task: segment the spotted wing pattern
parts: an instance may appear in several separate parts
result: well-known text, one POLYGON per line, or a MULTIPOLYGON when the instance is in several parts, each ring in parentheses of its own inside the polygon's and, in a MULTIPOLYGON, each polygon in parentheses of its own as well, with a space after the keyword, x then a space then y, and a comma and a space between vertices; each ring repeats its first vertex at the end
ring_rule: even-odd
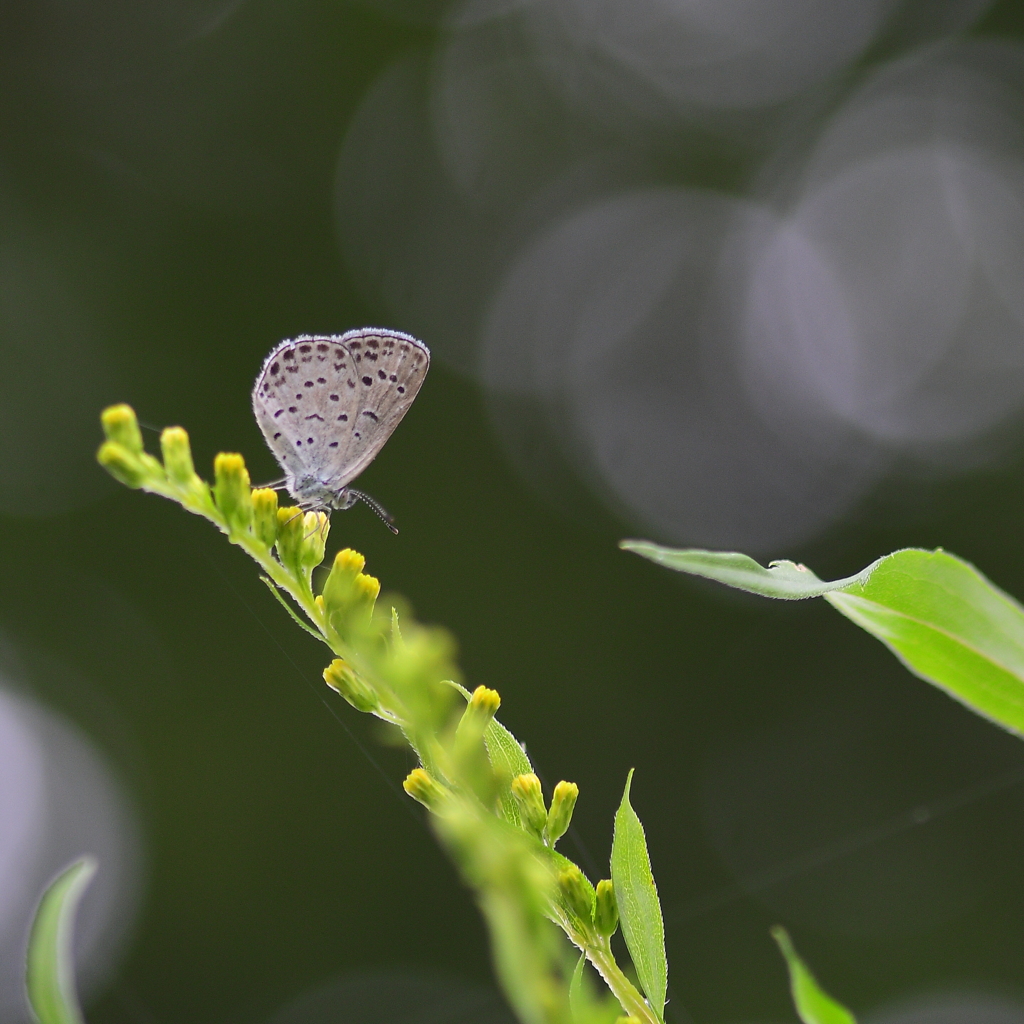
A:
POLYGON ((416 339, 400 332, 365 327, 339 336, 303 336, 280 343, 267 358, 253 388, 254 413, 268 443, 288 477, 289 490, 300 500, 314 495, 297 493, 293 486, 298 480, 314 478, 331 491, 340 491, 366 468, 388 439, 419 392, 429 366, 429 349, 416 339))

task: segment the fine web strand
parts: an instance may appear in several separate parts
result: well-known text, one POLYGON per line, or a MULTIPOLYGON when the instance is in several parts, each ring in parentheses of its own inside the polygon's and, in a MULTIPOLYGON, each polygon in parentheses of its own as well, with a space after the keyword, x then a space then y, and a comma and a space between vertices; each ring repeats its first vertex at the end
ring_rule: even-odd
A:
POLYGON ((989 776, 978 782, 949 791, 944 795, 924 803, 919 803, 881 823, 858 830, 760 870, 742 876, 739 881, 666 913, 666 927, 672 927, 770 889, 826 865, 856 854, 865 849, 961 809, 971 806, 983 799, 1024 783, 1024 764, 1009 770, 989 776))
POLYGON ((226 586, 265 632, 297 674, 309 687, 317 698, 327 709, 336 721, 344 730, 354 745, 385 782, 389 789, 399 800, 404 810, 408 813, 421 825, 425 825, 424 821, 414 808, 404 792, 399 789, 395 782, 356 735, 322 692, 319 685, 310 680, 277 638, 274 633, 247 602, 212 558, 204 552, 204 556, 220 577, 226 586))

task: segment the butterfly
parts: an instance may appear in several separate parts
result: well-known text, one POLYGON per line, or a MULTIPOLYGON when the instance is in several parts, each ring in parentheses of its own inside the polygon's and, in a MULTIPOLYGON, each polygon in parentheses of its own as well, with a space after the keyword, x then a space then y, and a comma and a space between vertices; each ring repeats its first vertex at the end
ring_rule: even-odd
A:
POLYGON ((345 510, 360 500, 369 505, 396 534, 390 515, 372 497, 349 486, 377 455, 416 398, 429 367, 430 352, 422 342, 405 333, 377 328, 362 328, 337 336, 305 335, 281 342, 267 357, 253 387, 252 402, 257 423, 284 473, 283 485, 302 508, 319 511, 345 510))

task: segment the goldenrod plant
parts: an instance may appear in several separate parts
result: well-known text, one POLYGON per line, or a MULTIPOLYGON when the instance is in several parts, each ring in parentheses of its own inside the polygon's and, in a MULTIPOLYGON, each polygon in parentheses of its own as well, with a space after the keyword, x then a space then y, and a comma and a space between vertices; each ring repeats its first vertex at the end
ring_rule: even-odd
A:
MULTIPOLYGON (((327 646, 332 656, 323 673, 324 682, 359 712, 373 715, 399 729, 420 763, 404 780, 404 791, 426 808, 432 827, 475 896, 489 928, 496 974, 510 1005, 524 1024, 664 1024, 668 977, 663 918, 642 824, 630 803, 631 771, 615 818, 609 877, 593 882, 554 847, 568 829, 580 791, 573 782, 559 781, 548 801, 522 745, 495 717, 502 701, 496 691, 481 685, 470 691, 461 682, 451 637, 443 630, 419 624, 379 599, 380 582, 364 572, 365 558, 348 547, 336 553, 318 594, 314 588, 313 571, 324 562, 331 525, 326 513, 279 506, 276 490, 252 487, 242 455, 224 452, 215 457, 212 486, 196 474, 187 433, 180 427, 165 428, 160 439, 162 460, 146 452, 134 411, 125 404, 106 409, 101 417, 106 439, 98 451, 99 464, 126 486, 160 495, 209 520, 258 564, 268 587, 293 621, 327 646), (637 985, 617 963, 610 941, 620 925, 637 985), (589 961, 608 989, 601 991, 585 967, 589 961)), ((71 865, 51 884, 41 900, 29 947, 28 1000, 40 1024, 84 1024, 75 994, 69 939, 78 898, 95 866, 86 858, 71 865)), ((854 1018, 819 988, 782 931, 776 933, 789 967, 797 1010, 804 1024, 850 1024, 854 1018)))
POLYGON ((209 520, 259 565, 266 583, 290 616, 331 650, 323 680, 358 711, 376 716, 399 729, 420 762, 403 783, 406 793, 427 808, 432 826, 476 897, 490 930, 496 972, 511 1005, 524 1024, 607 1024, 621 1017, 649 1024, 663 1021, 666 968, 660 916, 651 876, 617 870, 615 862, 648 863, 641 829, 633 814, 627 836, 617 827, 610 879, 600 880, 601 898, 583 871, 554 848, 569 826, 579 790, 566 781, 557 783, 548 803, 521 744, 494 718, 501 702, 497 691, 480 685, 471 692, 461 684, 451 637, 441 629, 425 627, 378 601, 381 585, 365 571, 364 557, 347 547, 334 555, 322 587, 315 593, 312 573, 324 560, 331 524, 327 514, 279 506, 276 491, 252 488, 242 455, 222 453, 215 458, 213 486, 196 475, 185 430, 170 426, 161 434, 162 461, 145 451, 135 414, 127 405, 107 408, 101 417, 106 439, 97 456, 102 466, 124 485, 158 494, 209 520), (610 941, 620 914, 644 996, 617 964, 610 941), (600 997, 576 966, 581 955, 594 966, 613 996, 600 997), (652 905, 656 909, 657 931, 650 931, 652 905), (634 925, 632 906, 645 916, 634 925), (620 892, 624 910, 614 907, 620 892))

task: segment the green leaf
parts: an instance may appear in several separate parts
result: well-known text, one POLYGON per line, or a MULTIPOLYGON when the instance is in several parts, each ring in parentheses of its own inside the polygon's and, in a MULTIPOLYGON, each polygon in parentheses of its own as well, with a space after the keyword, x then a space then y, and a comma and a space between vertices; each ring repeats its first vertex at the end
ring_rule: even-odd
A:
POLYGON ((77 999, 72 958, 72 942, 75 913, 81 896, 96 870, 96 861, 90 857, 83 857, 66 868, 49 886, 41 898, 30 933, 27 960, 26 984, 29 1003, 39 1024, 85 1024, 77 999))
POLYGON ((832 582, 822 582, 812 572, 791 562, 774 562, 768 570, 742 554, 691 550, 675 551, 642 542, 625 541, 622 546, 669 567, 713 579, 750 592, 787 599, 823 596, 833 607, 887 645, 911 672, 938 686, 982 716, 1024 737, 1024 608, 967 562, 943 550, 904 549, 880 558, 856 575, 832 582))
POLYGON ((512 777, 532 772, 533 768, 524 750, 511 732, 496 719, 492 720, 484 732, 484 739, 490 761, 495 769, 512 777))
POLYGON ((771 933, 786 960, 789 972, 792 997, 799 1017, 804 1024, 856 1024, 854 1016, 844 1007, 824 992, 812 974, 796 952, 786 931, 780 927, 774 927, 771 933))
POLYGON ((584 989, 584 972, 586 964, 586 954, 581 954, 573 973, 569 989, 569 1002, 574 1024, 581 1024, 588 1016, 588 1009, 586 995, 584 989))
POLYGON ((278 586, 269 578, 261 575, 260 579, 267 585, 269 590, 297 625, 318 640, 322 642, 326 642, 324 636, 307 623, 303 621, 286 601, 282 595, 278 586))
POLYGON ((904 549, 880 560, 868 578, 825 597, 835 608, 887 645, 913 673, 935 684, 979 714, 1020 735, 1024 735, 1024 608, 967 562, 941 550, 904 549))
POLYGON ((670 549, 645 541, 625 540, 619 543, 620 548, 636 553, 667 568, 721 582, 734 588, 767 597, 786 600, 799 600, 820 596, 847 586, 869 576, 878 563, 874 563, 854 576, 831 582, 821 581, 810 569, 791 561, 781 560, 771 562, 769 568, 765 568, 746 555, 734 552, 720 552, 697 549, 670 549))
POLYGON ((640 983, 654 1012, 663 1020, 667 988, 667 963, 662 912, 654 880, 643 826, 628 800, 634 770, 630 770, 621 803, 616 813, 611 858, 611 875, 618 903, 622 931, 640 983))
POLYGON ((594 991, 586 972, 587 957, 582 953, 572 974, 569 990, 569 1003, 573 1024, 612 1024, 621 1017, 621 1008, 615 1000, 611 999, 602 1000, 594 991))
POLYGON ((530 761, 514 735, 496 719, 492 719, 484 732, 484 741, 489 760, 500 780, 499 787, 499 811, 504 819, 516 825, 520 825, 519 807, 511 792, 510 783, 513 778, 533 771, 530 761))

